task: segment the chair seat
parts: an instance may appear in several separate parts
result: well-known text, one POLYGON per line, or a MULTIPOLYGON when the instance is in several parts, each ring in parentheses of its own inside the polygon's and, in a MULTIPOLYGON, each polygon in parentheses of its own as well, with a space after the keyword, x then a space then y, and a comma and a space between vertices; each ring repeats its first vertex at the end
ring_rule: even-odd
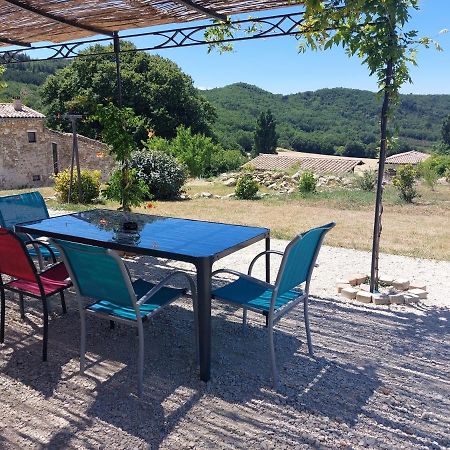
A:
MULTIPOLYGON (((63 263, 58 263, 40 274, 40 279, 46 296, 50 296, 59 291, 72 285, 66 268, 63 263)), ((31 294, 39 297, 41 294, 38 283, 34 281, 30 281, 22 279, 18 279, 5 284, 5 287, 10 288, 24 292, 26 294, 31 294)))
MULTIPOLYGON (((152 314, 156 310, 165 305, 173 301, 186 293, 186 289, 174 288, 164 286, 145 303, 140 306, 140 315, 143 320, 146 320, 148 315, 152 314)), ((101 300, 86 307, 86 310, 95 313, 100 313, 134 321, 136 320, 136 316, 134 308, 124 306, 104 300, 101 300)), ((138 279, 132 283, 138 301, 156 285, 141 279, 138 279)))
MULTIPOLYGON (((266 286, 260 283, 256 280, 241 277, 222 287, 212 291, 212 297, 218 300, 222 300, 226 302, 237 304, 245 308, 260 310, 261 312, 265 313, 269 312, 273 289, 266 286)), ((279 309, 291 301, 302 295, 301 291, 290 290, 277 297, 275 304, 275 310, 279 309)))

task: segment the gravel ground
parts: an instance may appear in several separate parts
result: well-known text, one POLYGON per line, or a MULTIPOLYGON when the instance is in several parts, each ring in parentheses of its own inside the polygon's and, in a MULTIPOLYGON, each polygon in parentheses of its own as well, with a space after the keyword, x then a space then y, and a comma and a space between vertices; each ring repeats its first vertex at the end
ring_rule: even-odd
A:
MULTIPOLYGON (((6 339, 0 350, 0 449, 44 448, 173 449, 196 448, 272 448, 276 449, 333 448, 437 449, 450 447, 450 302, 448 298, 450 263, 383 255, 381 267, 396 276, 416 276, 430 286, 429 300, 417 306, 372 307, 335 299, 334 279, 349 272, 367 271, 370 258, 367 252, 323 247, 313 281, 310 312, 316 356, 311 359, 307 353, 301 307, 280 321, 275 334, 280 381, 279 391, 272 390, 269 375, 266 331, 259 317, 249 315, 250 324, 244 331, 240 323, 241 313, 228 306, 213 304, 213 346, 212 379, 207 385, 199 381, 195 361, 192 306, 189 298, 181 299, 147 325, 144 394, 140 401, 136 396, 136 335, 131 328, 122 325, 111 331, 106 321, 90 318, 88 322, 88 370, 84 376, 79 375, 79 319, 74 295, 68 295, 68 313, 63 316, 57 300, 52 301, 52 316, 49 327, 49 362, 41 363, 41 313, 36 301, 26 300, 27 321, 21 322, 17 298, 7 296, 6 339)), ((156 280, 176 266, 192 270, 188 265, 144 257, 127 260, 133 274, 156 280)), ((245 270, 251 258, 263 247, 261 243, 218 261, 217 267, 225 266, 245 270)), ((273 241, 273 247, 283 249, 286 241, 273 241)), ((263 274, 262 265, 255 273, 263 274)))

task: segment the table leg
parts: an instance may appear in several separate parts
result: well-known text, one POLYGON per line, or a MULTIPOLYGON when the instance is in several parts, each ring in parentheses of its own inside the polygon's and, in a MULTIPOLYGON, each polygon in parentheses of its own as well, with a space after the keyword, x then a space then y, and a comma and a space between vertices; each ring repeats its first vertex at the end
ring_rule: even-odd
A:
MULTIPOLYGON (((270 253, 266 253, 265 257, 266 269, 266 282, 270 283, 270 253)), ((270 235, 265 238, 265 250, 268 251, 270 250, 270 235)))
POLYGON ((207 382, 210 378, 211 344, 211 280, 212 264, 209 258, 203 258, 196 263, 197 275, 198 314, 198 336, 200 371, 200 380, 207 382))

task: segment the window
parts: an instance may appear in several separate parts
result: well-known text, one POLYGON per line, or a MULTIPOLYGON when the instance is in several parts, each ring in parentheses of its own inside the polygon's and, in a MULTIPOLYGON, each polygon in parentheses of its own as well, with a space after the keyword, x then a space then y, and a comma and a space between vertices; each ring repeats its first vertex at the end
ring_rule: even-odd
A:
POLYGON ((36 132, 34 131, 29 131, 27 132, 28 138, 28 142, 31 143, 35 143, 37 142, 36 137, 36 132))

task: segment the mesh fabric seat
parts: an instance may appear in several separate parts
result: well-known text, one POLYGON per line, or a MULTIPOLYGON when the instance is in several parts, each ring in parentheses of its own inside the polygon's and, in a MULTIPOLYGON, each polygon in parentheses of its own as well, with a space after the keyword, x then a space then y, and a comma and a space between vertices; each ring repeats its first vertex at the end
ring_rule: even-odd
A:
POLYGON ((250 264, 248 274, 244 274, 228 269, 222 269, 214 272, 213 276, 219 273, 227 273, 237 276, 237 279, 212 291, 212 297, 217 300, 242 307, 244 311, 243 322, 245 326, 248 311, 249 310, 266 315, 269 338, 273 384, 277 386, 277 375, 274 344, 273 339, 273 327, 275 322, 299 303, 303 301, 305 323, 309 354, 313 355, 313 351, 308 314, 308 302, 309 288, 312 272, 322 243, 326 233, 334 227, 336 223, 330 223, 319 227, 315 228, 297 236, 287 246, 285 252, 267 251, 258 254, 250 264), (275 284, 273 285, 250 276, 255 263, 259 258, 268 253, 275 253, 283 256, 275 284), (304 289, 300 291, 299 286, 305 283, 304 289))
POLYGON ((93 246, 63 241, 55 240, 55 244, 59 247, 78 295, 81 323, 80 371, 84 373, 85 361, 86 335, 86 314, 88 314, 137 327, 139 342, 138 365, 138 394, 142 395, 144 353, 143 322, 156 315, 164 308, 186 293, 188 289, 168 287, 167 283, 177 276, 182 277, 187 281, 192 293, 194 304, 196 310, 196 289, 193 281, 185 272, 174 271, 157 284, 151 283, 142 279, 132 281, 129 272, 120 257, 114 251, 93 246))
MULTIPOLYGON (((22 318, 25 318, 23 295, 41 300, 43 307, 44 320, 43 341, 43 350, 42 357, 45 362, 47 358, 48 324, 48 315, 47 298, 59 293, 64 314, 66 310, 64 295, 64 290, 71 286, 71 282, 68 278, 68 273, 63 263, 56 263, 56 259, 50 248, 47 248, 54 264, 42 272, 38 272, 31 258, 23 241, 13 232, 4 228, 0 228, 0 273, 1 307, 0 341, 4 343, 5 315, 5 291, 8 290, 19 294, 20 309, 22 318), (12 278, 9 282, 4 282, 3 275, 12 278)), ((30 241, 30 244, 44 246, 41 242, 30 241)))

